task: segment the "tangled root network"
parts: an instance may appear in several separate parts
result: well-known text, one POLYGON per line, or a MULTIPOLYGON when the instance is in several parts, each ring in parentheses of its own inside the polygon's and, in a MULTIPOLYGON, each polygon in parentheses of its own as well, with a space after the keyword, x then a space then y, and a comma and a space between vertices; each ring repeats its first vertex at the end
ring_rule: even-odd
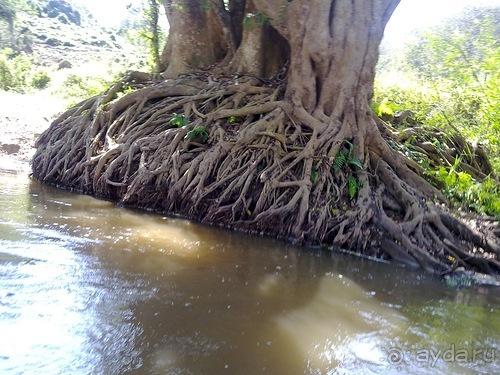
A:
MULTIPOLYGON (((389 145, 402 140, 401 135, 390 130, 384 122, 374 118, 358 127, 372 127, 367 138, 359 142, 348 127, 325 126, 321 120, 293 107, 284 98, 285 82, 278 77, 268 81, 247 76, 214 78, 207 73, 198 73, 160 82, 136 82, 118 83, 103 94, 81 102, 60 116, 39 139, 33 162, 33 175, 36 179, 67 189, 116 200, 124 205, 184 216, 201 222, 284 238, 300 243, 346 249, 364 255, 393 260, 411 267, 421 267, 443 275, 459 267, 495 275, 500 272, 500 231, 496 221, 485 219, 466 220, 449 212, 439 200, 446 201, 440 191, 420 177, 422 168, 389 145)), ((436 150, 428 149, 422 151, 431 154, 436 150)))

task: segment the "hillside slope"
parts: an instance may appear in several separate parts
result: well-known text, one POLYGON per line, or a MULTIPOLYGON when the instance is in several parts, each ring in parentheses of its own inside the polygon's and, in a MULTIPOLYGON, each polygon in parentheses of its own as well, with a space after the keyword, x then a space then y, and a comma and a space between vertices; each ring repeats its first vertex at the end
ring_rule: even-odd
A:
POLYGON ((6 19, 0 16, 0 49, 10 48, 15 52, 23 52, 33 57, 38 64, 46 66, 52 66, 66 60, 73 66, 78 66, 86 63, 98 61, 119 64, 129 64, 131 59, 135 57, 134 48, 129 41, 119 35, 117 30, 106 28, 99 25, 88 11, 71 2, 62 0, 44 0, 35 3, 28 1, 28 5, 16 9, 12 27, 6 19))
MULTIPOLYGON (((15 2, 7 0, 0 3, 0 82, 6 74, 11 74, 14 80, 26 80, 21 84, 3 91, 0 84, 0 154, 12 160, 28 161, 31 156, 35 139, 50 123, 54 117, 68 106, 104 88, 107 82, 114 80, 117 75, 130 69, 140 69, 145 51, 132 44, 128 39, 120 35, 118 31, 100 26, 87 10, 70 1, 58 0, 28 0, 15 2), (45 89, 40 91, 30 86, 30 79, 36 72, 43 72, 49 77, 50 81, 45 89)), ((6 162, 3 158, 1 163, 5 168, 6 162)))

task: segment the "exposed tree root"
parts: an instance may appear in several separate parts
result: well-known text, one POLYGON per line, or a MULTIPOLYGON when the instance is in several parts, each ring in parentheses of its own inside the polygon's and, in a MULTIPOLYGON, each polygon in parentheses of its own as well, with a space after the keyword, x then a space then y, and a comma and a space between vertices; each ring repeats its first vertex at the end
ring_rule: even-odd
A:
MULTIPOLYGON (((300 107, 292 107, 283 99, 284 87, 279 80, 262 81, 251 77, 221 77, 216 81, 201 73, 159 83, 142 84, 130 83, 136 90, 120 97, 123 84, 115 85, 106 93, 80 103, 59 117, 37 142, 37 151, 33 160, 33 174, 36 179, 72 190, 117 200, 125 205, 182 215, 202 222, 285 238, 301 243, 346 248, 362 254, 395 260, 412 267, 421 267, 439 273, 448 273, 458 266, 490 274, 500 273, 500 242, 494 221, 489 222, 488 230, 475 229, 434 201, 445 201, 444 196, 420 176, 421 167, 389 146, 387 138, 397 143, 399 135, 388 130, 383 123, 374 124, 371 116, 358 116, 356 130, 347 123, 327 127, 321 113, 309 114, 300 107)), ((484 165, 463 162, 478 171, 477 176, 488 173, 484 165)), ((435 150, 423 142, 420 148, 429 155, 435 155, 435 150)))

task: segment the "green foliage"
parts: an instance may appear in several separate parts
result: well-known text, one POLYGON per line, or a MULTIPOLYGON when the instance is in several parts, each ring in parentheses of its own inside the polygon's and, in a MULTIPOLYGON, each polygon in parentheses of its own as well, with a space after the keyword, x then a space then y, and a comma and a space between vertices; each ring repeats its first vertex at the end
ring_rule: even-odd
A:
POLYGON ((16 13, 21 12, 32 11, 37 10, 39 6, 44 5, 41 3, 48 3, 48 0, 2 0, 2 3, 0 3, 0 9, 7 9, 16 13))
MULTIPOLYGON (((442 166, 433 164, 427 155, 414 146, 414 139, 413 137, 404 143, 400 143, 392 141, 388 142, 391 147, 405 155, 416 162, 425 169, 425 173, 424 177, 430 177, 429 182, 437 184, 442 191, 449 200, 451 204, 459 207, 465 210, 488 215, 500 218, 500 186, 491 176, 482 181, 477 181, 468 173, 462 170, 460 166, 461 162, 469 158, 468 152, 465 152, 455 158, 455 163, 451 166, 442 166)), ((433 146, 444 151, 450 146, 434 137, 433 146)), ((424 139, 428 139, 432 132, 424 132, 418 136, 424 139)))
POLYGON ((351 175, 348 175, 347 181, 348 193, 350 200, 354 199, 357 194, 359 190, 362 186, 362 182, 358 180, 355 176, 351 175))
MULTIPOLYGON (((9 34, 13 34, 14 30, 14 26, 19 14, 24 13, 32 13, 36 12, 39 6, 39 0, 2 0, 0 3, 0 27, 2 23, 7 25, 9 34)), ((0 36, 0 42, 5 41, 5 39, 0 36)))
POLYGON ((29 81, 30 75, 35 68, 32 59, 28 55, 24 53, 20 53, 11 60, 11 64, 13 73, 16 80, 15 86, 11 88, 15 91, 24 92, 29 81))
POLYGON ((500 220, 500 187, 493 179, 489 178, 481 182, 475 181, 470 174, 458 170, 457 166, 459 158, 453 167, 441 167, 436 171, 428 172, 442 182, 444 186, 443 191, 452 204, 459 206, 463 209, 489 215, 494 217, 500 220))
POLYGON ((344 144, 349 149, 339 151, 336 156, 333 163, 333 168, 336 173, 346 166, 354 166, 360 169, 363 169, 363 166, 361 162, 353 153, 353 144, 345 139, 344 144))
POLYGON ((47 88, 51 80, 51 79, 47 72, 45 71, 38 71, 38 72, 34 74, 31 80, 31 85, 35 88, 41 90, 47 88))
POLYGON ((335 172, 336 173, 340 171, 347 163, 347 155, 345 152, 341 151, 336 156, 333 163, 333 168, 335 172))
POLYGON ((456 18, 449 19, 440 25, 420 33, 417 40, 408 45, 396 64, 397 57, 385 57, 379 71, 372 108, 379 116, 408 109, 413 112, 413 121, 424 127, 436 129, 449 133, 457 131, 473 144, 481 144, 487 152, 494 170, 500 171, 500 89, 500 43, 500 6, 469 9, 456 18))
MULTIPOLYGON (((421 33, 416 40, 409 44, 403 54, 381 57, 372 108, 380 116, 395 114, 399 111, 412 110, 411 120, 393 124, 402 127, 418 125, 423 133, 428 130, 450 134, 460 133, 471 144, 481 144, 488 154, 494 171, 500 171, 500 57, 500 6, 465 10, 459 17, 446 20, 442 24, 421 33)), ((443 184, 445 193, 451 202, 466 209, 499 217, 500 191, 493 178, 482 181, 474 181, 470 175, 459 169, 457 165, 431 168, 428 157, 414 148, 411 139, 404 144, 391 143, 391 146, 409 157, 426 169, 426 174, 432 176, 443 184)), ((431 141, 437 147, 447 147, 444 143, 431 141)))
MULTIPOLYGON (((163 43, 166 39, 166 34, 162 27, 164 24, 164 12, 160 11, 164 8, 160 0, 144 0, 139 4, 131 4, 129 8, 130 13, 130 17, 122 23, 119 33, 127 38, 130 43, 134 45, 137 49, 143 51, 143 55, 149 57, 145 67, 153 72, 160 72, 164 68, 161 64, 161 60, 160 51, 163 43)), ((178 11, 184 11, 183 5, 177 3, 172 6, 178 11)))
MULTIPOLYGON (((111 82, 116 82, 116 72, 126 70, 144 70, 146 62, 142 57, 148 55, 137 51, 142 49, 125 44, 122 38, 117 39, 115 34, 110 35, 111 39, 115 41, 117 46, 123 46, 124 50, 113 55, 107 52, 95 54, 90 61, 86 58, 79 59, 78 52, 87 50, 86 44, 96 41, 101 42, 102 29, 92 31, 86 22, 84 27, 76 29, 70 25, 65 26, 55 19, 39 18, 39 12, 48 4, 50 0, 0 0, 0 10, 8 6, 13 8, 18 16, 15 20, 14 31, 9 32, 7 23, 0 17, 0 90, 7 90, 22 93, 30 93, 40 89, 49 89, 51 94, 60 96, 70 103, 78 102, 88 97, 104 91, 111 82), (38 48, 52 39, 57 39, 82 48, 70 48, 67 52, 72 64, 64 69, 58 68, 57 64, 53 57, 57 57, 48 49, 38 48), (134 60, 141 55, 141 60, 134 60), (34 52, 23 53, 24 50, 34 52), (67 35, 66 39, 63 34, 67 35)), ((139 17, 141 11, 137 11, 135 16, 139 17)))
POLYGON ((16 16, 16 10, 14 2, 9 0, 5 0, 0 3, 0 21, 2 21, 6 22, 11 30, 12 30, 16 16))
POLYGON ((311 172, 311 176, 310 179, 313 184, 317 182, 319 175, 318 171, 314 168, 313 168, 311 172))
POLYGON ((468 8, 457 17, 449 19, 427 31, 422 32, 418 37, 417 41, 409 45, 406 52, 406 61, 410 68, 426 78, 434 79, 443 78, 451 79, 458 84, 480 84, 486 79, 486 72, 495 67, 490 65, 490 59, 493 51, 497 49, 500 36, 500 7, 485 7, 481 8, 468 8))
POLYGON ((47 87, 51 80, 47 72, 38 68, 34 63, 31 57, 24 53, 16 53, 10 49, 7 49, 0 52, 0 89, 7 91, 12 91, 21 93, 25 93, 29 91, 33 88, 38 89, 43 89, 47 87))
POLYGON ((185 138, 188 139, 203 143, 207 142, 209 135, 207 131, 206 130, 205 126, 197 126, 192 130, 187 133, 185 138))
POLYGON ((397 105, 391 101, 389 97, 385 97, 379 102, 375 102, 372 106, 372 108, 379 117, 383 117, 387 115, 389 116, 393 116, 394 115, 396 110, 397 110, 397 105))
POLYGON ((389 145, 395 150, 400 152, 409 158, 413 160, 422 167, 427 170, 430 166, 430 161, 428 156, 420 151, 415 149, 413 146, 413 138, 411 138, 404 143, 398 143, 391 140, 388 141, 389 145))
POLYGON ((352 143, 346 140, 345 139, 343 149, 338 152, 334 159, 332 167, 335 173, 338 173, 342 169, 347 175, 347 187, 349 199, 353 200, 362 186, 362 182, 355 177, 353 173, 356 168, 360 170, 364 169, 362 162, 353 154, 354 147, 352 143))
POLYGON ((0 89, 3 90, 8 90, 13 85, 14 79, 10 66, 5 57, 6 56, 0 55, 0 89))
POLYGON ((139 32, 139 35, 148 42, 150 49, 150 56, 152 64, 154 67, 154 71, 159 72, 162 70, 160 55, 161 42, 163 39, 163 35, 162 30, 159 24, 161 1, 157 0, 148 0, 148 6, 143 11, 145 20, 147 27, 139 32))
POLYGON ((92 96, 94 96, 103 92, 107 89, 109 83, 102 78, 89 76, 83 77, 77 74, 69 73, 57 93, 68 99, 72 99, 76 102, 92 96))
MULTIPOLYGON (((483 144, 489 151, 497 168, 500 167, 500 136, 500 68, 500 43, 500 7, 485 7, 487 8, 468 9, 457 18, 453 18, 421 34, 417 41, 407 47, 404 64, 417 81, 412 90, 406 92, 406 98, 424 96, 429 103, 422 108, 422 122, 442 129, 444 124, 452 125, 473 142, 483 144)), ((394 98, 393 102, 399 105, 403 104, 400 99, 394 98)), ((417 103, 404 103, 405 106, 417 103)), ((407 107, 402 109, 412 109, 416 107, 407 107)))
POLYGON ((230 124, 232 124, 239 123, 243 121, 243 117, 235 116, 230 116, 228 120, 230 124))
POLYGON ((181 128, 189 124, 190 123, 188 118, 186 116, 175 113, 174 112, 173 117, 169 122, 169 124, 175 127, 181 128))

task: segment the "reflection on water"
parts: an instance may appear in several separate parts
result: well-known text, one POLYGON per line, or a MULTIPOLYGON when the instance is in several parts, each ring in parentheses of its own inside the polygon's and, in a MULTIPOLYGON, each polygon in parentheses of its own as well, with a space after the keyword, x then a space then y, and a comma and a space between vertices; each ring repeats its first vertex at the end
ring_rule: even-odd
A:
POLYGON ((340 368, 353 370, 367 364, 371 366, 385 366, 380 360, 385 357, 381 348, 390 345, 387 338, 402 334, 407 328, 406 321, 397 309, 392 309, 379 303, 375 297, 375 292, 365 290, 351 280, 340 274, 330 273, 322 277, 315 295, 307 304, 286 314, 278 316, 276 320, 282 330, 288 334, 304 358, 308 358, 308 367, 313 368, 340 368))
POLYGON ((233 233, 188 222, 116 207, 112 203, 56 190, 30 181, 22 175, 2 173, 0 179, 0 373, 5 374, 269 374, 484 373, 500 373, 498 362, 500 323, 498 318, 499 298, 492 289, 451 290, 432 277, 359 259, 313 251, 305 251, 276 241, 233 233), (473 350, 484 352, 473 357, 473 350))

